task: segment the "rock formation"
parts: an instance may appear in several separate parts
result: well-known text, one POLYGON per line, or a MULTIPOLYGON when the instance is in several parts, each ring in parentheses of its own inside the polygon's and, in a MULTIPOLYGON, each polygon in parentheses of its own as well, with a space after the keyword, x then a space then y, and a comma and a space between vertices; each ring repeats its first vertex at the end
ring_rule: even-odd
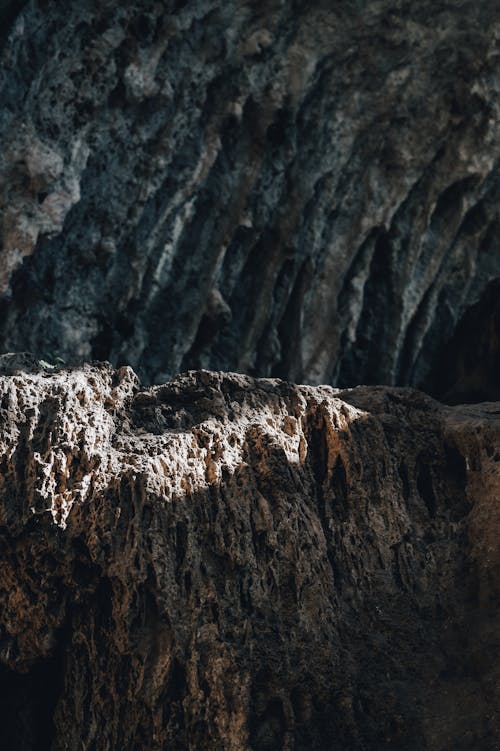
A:
MULTIPOLYGON (((158 383, 187 368, 208 367, 311 383, 422 385, 435 394, 443 377, 434 364, 466 311, 481 298, 489 281, 500 278, 498 161, 500 144, 498 0, 341 0, 337 2, 175 0, 69 0, 63 3, 2 1, 0 9, 3 25, 0 43, 0 351, 30 350, 41 357, 53 352, 70 363, 96 358, 134 366, 145 382, 158 383)), ((456 394, 461 385, 447 384, 456 394)))
POLYGON ((498 738, 498 653, 495 649, 499 599, 498 494, 500 487, 500 417, 497 405, 446 407, 410 389, 292 386, 282 381, 204 371, 187 373, 162 386, 143 389, 131 369, 95 364, 72 370, 38 371, 30 360, 4 362, 0 386, 0 659, 0 748, 20 751, 93 749, 97 751, 159 751, 165 749, 379 751, 494 751, 498 738))
POLYGON ((497 0, 266 0, 67 0, 0 0, 0 353, 0 396, 0 750, 12 751, 498 751, 498 660, 500 428, 500 361, 500 19, 497 0), (479 406, 443 406, 433 396, 452 404, 488 400, 479 406))

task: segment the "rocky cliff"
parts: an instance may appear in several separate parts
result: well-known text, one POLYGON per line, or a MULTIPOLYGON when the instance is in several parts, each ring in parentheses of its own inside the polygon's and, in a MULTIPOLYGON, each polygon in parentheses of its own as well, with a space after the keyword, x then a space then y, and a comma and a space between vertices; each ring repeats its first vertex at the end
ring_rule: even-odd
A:
POLYGON ((0 356, 0 750, 11 751, 497 751, 500 733, 498 638, 500 439, 500 351, 500 16, 497 0, 241 0, 67 0, 0 0, 0 352, 33 352, 0 356), (489 401, 475 406, 442 406, 432 395, 450 404, 489 401))
MULTIPOLYGON (((63 3, 5 1, 1 3, 0 78, 0 350, 58 354, 69 363, 95 358, 132 365, 146 382, 160 382, 189 367, 204 367, 344 386, 366 383, 416 384, 435 394, 464 392, 460 372, 450 384, 437 363, 468 309, 481 301, 489 282, 500 277, 498 202, 500 23, 497 0, 368 0, 259 2, 70 0, 63 3)), ((484 380, 466 392, 471 399, 491 396, 487 382, 497 379, 497 368, 486 357, 484 380)), ((497 327, 487 349, 497 341, 497 327)))
POLYGON ((143 390, 131 369, 92 365, 80 370, 45 372, 27 359, 20 363, 4 358, 0 390, 0 717, 0 748, 16 750, 159 751, 165 749, 379 751, 495 751, 498 738, 498 650, 494 649, 498 623, 500 424, 498 405, 444 407, 415 390, 292 386, 281 381, 202 371, 185 374, 164 385, 143 390))

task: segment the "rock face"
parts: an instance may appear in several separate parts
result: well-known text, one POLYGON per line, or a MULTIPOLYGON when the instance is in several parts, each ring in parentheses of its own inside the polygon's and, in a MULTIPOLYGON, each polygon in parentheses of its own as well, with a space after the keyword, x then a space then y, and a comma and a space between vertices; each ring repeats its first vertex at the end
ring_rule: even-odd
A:
POLYGON ((189 749, 273 751, 495 751, 498 747, 498 512, 495 507, 500 487, 499 405, 446 407, 413 390, 379 387, 346 388, 359 382, 416 385, 451 403, 500 398, 500 267, 499 236, 500 73, 498 0, 269 1, 119 0, 0 0, 0 351, 33 352, 0 356, 0 749, 8 751, 156 751, 189 749), (102 363, 59 370, 87 359, 109 359, 118 370, 102 363), (340 386, 292 386, 275 378, 340 386), (250 375, 223 374, 198 368, 239 371, 250 375))
POLYGON ((188 373, 164 385, 142 390, 132 370, 95 364, 80 370, 43 372, 16 370, 10 360, 9 374, 0 378, 0 659, 0 748, 18 751, 208 749, 301 750, 494 751, 498 738, 498 650, 494 648, 498 622, 498 494, 500 487, 500 411, 497 405, 443 407, 429 397, 408 389, 360 388, 343 391, 205 371, 188 373))
POLYGON ((500 277, 499 229, 499 0, 420 0, 265 2, 69 0, 63 3, 3 1, 0 5, 3 26, 0 54, 0 351, 29 350, 40 356, 53 351, 69 363, 94 358, 132 364, 146 382, 161 382, 181 370, 201 366, 312 383, 375 383, 423 385, 435 394, 443 375, 434 365, 465 311, 479 300, 489 281, 500 277))

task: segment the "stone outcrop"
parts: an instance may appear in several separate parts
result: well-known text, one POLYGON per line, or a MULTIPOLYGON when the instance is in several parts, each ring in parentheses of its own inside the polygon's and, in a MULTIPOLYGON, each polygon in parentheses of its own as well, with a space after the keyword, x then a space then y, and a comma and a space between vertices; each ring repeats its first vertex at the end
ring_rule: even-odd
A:
POLYGON ((500 728, 498 645, 500 440, 500 317, 500 73, 498 0, 322 0, 296 1, 134 0, 0 0, 0 350, 21 353, 0 356, 0 750, 5 751, 199 751, 497 751, 500 728), (441 406, 432 396, 450 403, 488 401, 477 406, 441 406))
POLYGON ((364 387, 341 391, 329 387, 293 386, 282 381, 204 371, 187 373, 162 386, 143 389, 131 369, 95 364, 68 371, 40 369, 28 358, 0 363, 6 375, 0 378, 0 748, 18 751, 92 749, 96 751, 159 751, 164 749, 392 751, 494 751, 498 738, 498 572, 498 495, 500 487, 500 408, 496 405, 445 407, 414 390, 364 387))
POLYGON ((0 240, 0 351, 29 349, 41 357, 53 352, 72 364, 87 359, 110 359, 115 365, 132 364, 146 383, 162 382, 181 370, 203 367, 343 386, 367 383, 423 385, 434 394, 443 376, 434 366, 465 312, 481 298, 489 281, 500 278, 499 227, 499 0, 357 0, 290 2, 69 0, 63 3, 3 1, 0 5, 0 240))

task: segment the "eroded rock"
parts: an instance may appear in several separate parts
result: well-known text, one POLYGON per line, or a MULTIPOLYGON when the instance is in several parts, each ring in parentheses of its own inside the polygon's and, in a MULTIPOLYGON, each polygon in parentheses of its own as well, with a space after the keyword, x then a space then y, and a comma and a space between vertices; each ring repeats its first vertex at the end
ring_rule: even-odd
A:
POLYGON ((182 370, 203 367, 343 386, 367 383, 422 385, 436 393, 435 364, 465 311, 480 298, 489 281, 500 277, 499 229, 499 24, 497 0, 419 0, 272 2, 195 0, 161 3, 154 0, 49 3, 34 0, 29 3, 2 2, 0 13, 15 14, 0 50, 0 296, 0 351, 28 349, 41 358, 48 350, 73 363, 95 358, 134 366, 145 382, 160 383, 182 370))
POLYGON ((498 622, 498 518, 500 410, 497 404, 446 408, 415 390, 360 388, 345 391, 204 371, 187 373, 162 386, 142 389, 131 369, 92 364, 80 370, 17 373, 0 378, 0 659, 0 736, 3 748, 96 749, 219 749, 440 750, 444 748, 493 751, 498 736, 497 653, 494 646, 498 622))

